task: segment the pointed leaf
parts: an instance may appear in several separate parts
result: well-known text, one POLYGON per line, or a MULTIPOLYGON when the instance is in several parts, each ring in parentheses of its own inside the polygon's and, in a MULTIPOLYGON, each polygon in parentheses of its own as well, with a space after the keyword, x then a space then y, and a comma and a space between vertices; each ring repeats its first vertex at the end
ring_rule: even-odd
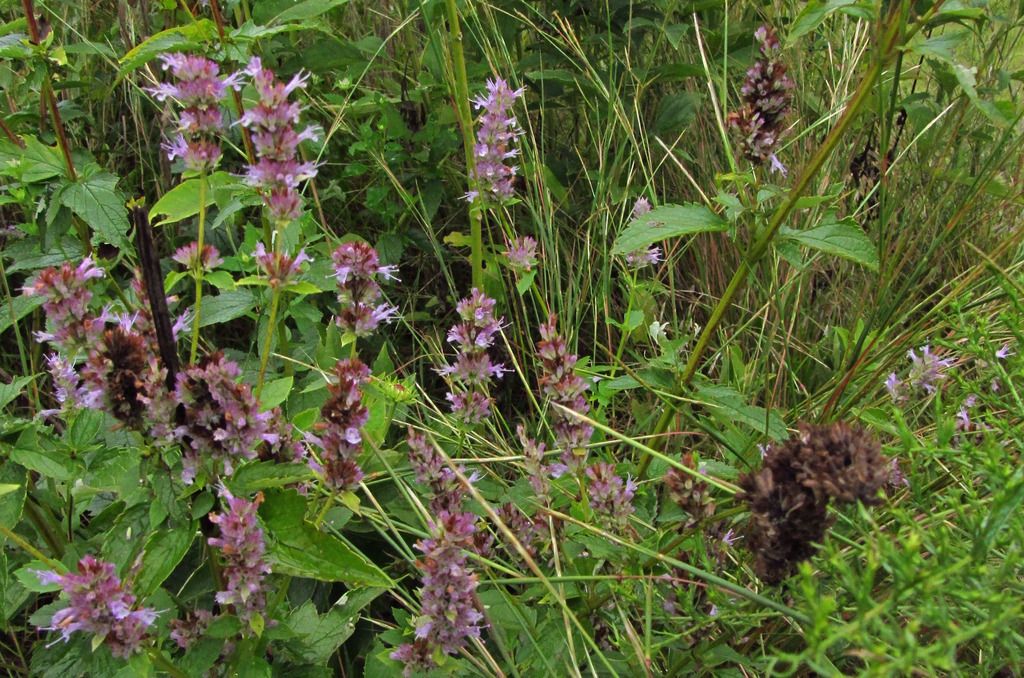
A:
POLYGON ((621 255, 636 251, 669 238, 699 233, 725 231, 728 223, 704 206, 695 204, 667 205, 655 208, 643 216, 632 220, 616 239, 611 254, 621 255))

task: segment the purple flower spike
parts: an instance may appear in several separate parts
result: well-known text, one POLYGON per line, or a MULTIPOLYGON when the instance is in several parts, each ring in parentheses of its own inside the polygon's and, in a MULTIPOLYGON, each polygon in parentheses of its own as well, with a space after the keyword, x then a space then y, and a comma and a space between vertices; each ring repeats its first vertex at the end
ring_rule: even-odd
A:
POLYGON ((54 328, 53 332, 36 332, 38 342, 51 341, 62 353, 73 354, 79 349, 88 349, 97 342, 109 317, 106 311, 95 317, 89 310, 88 306, 93 294, 88 288, 89 280, 105 276, 103 270, 95 266, 90 257, 85 257, 77 267, 67 263, 42 270, 33 281, 22 289, 26 296, 44 296, 43 309, 49 323, 54 328))
POLYGON ((209 625, 213 620, 213 616, 211 612, 201 609, 195 609, 187 612, 183 618, 170 621, 171 630, 169 636, 180 648, 186 650, 199 639, 203 636, 209 625))
POLYGON ((396 280, 397 267, 380 265, 377 251, 365 243, 356 241, 342 244, 332 254, 339 291, 338 300, 341 309, 336 319, 339 327, 360 337, 372 334, 380 324, 389 322, 397 316, 397 308, 382 301, 382 292, 377 277, 396 280))
POLYGON ((740 135, 739 146, 745 158, 758 165, 772 160, 772 167, 784 175, 785 169, 773 153, 784 129, 784 119, 789 110, 794 84, 787 74, 787 67, 779 60, 780 44, 773 28, 761 26, 754 35, 760 46, 761 56, 748 71, 746 79, 740 90, 743 106, 727 115, 727 124, 740 135))
POLYGON ((626 254, 624 258, 627 265, 631 268, 638 269, 658 264, 662 259, 661 249, 655 245, 647 249, 642 249, 626 254))
POLYGON ((418 542, 416 547, 425 554, 418 563, 423 573, 421 595, 421 613, 415 622, 415 642, 401 645, 390 657, 406 664, 405 676, 437 666, 432 656, 439 651, 453 656, 463 647, 468 639, 480 636, 483 616, 477 609, 475 602, 476 576, 469 568, 465 551, 474 549, 475 517, 472 513, 441 512, 432 528, 432 537, 418 542))
POLYGON ((249 130, 258 160, 248 167, 247 181, 260 190, 265 204, 272 218, 277 221, 295 220, 301 213, 301 199, 297 190, 301 182, 316 177, 317 165, 311 162, 302 162, 297 159, 298 146, 302 141, 317 139, 317 129, 311 126, 297 132, 294 127, 299 121, 301 106, 287 99, 296 90, 304 87, 309 76, 299 73, 287 84, 277 80, 272 70, 264 68, 259 57, 253 57, 244 73, 249 76, 258 96, 257 104, 246 111, 238 122, 249 130))
POLYGON ((638 219, 650 212, 652 207, 649 201, 646 197, 641 197, 636 200, 632 209, 632 219, 638 219))
POLYGON ((264 533, 257 520, 257 510, 264 497, 259 493, 253 501, 234 496, 222 485, 219 494, 228 507, 222 513, 209 515, 210 521, 219 527, 220 536, 209 538, 207 543, 220 550, 223 560, 223 573, 225 589, 216 594, 216 601, 223 605, 230 605, 243 624, 243 635, 250 635, 247 629, 251 629, 254 619, 263 615, 266 603, 265 576, 270 573, 270 568, 264 557, 266 547, 264 533))
POLYGON ((635 482, 628 477, 625 482, 615 474, 614 465, 607 463, 599 462, 586 469, 586 475, 589 481, 588 490, 591 508, 617 531, 623 531, 628 527, 630 515, 635 511, 632 502, 637 487, 635 482))
POLYGON ((501 203, 512 198, 514 194, 513 180, 518 170, 517 166, 505 164, 507 160, 516 158, 519 153, 518 149, 510 148, 511 143, 522 134, 515 118, 510 112, 516 100, 524 95, 525 87, 513 91, 504 79, 487 80, 487 96, 480 96, 472 102, 477 109, 482 110, 475 148, 475 166, 472 178, 476 188, 465 196, 471 202, 481 199, 501 203))
POLYGON ((211 245, 204 244, 201 256, 198 251, 198 243, 194 241, 178 249, 172 257, 173 260, 183 266, 188 270, 196 271, 199 270, 211 270, 222 264, 223 260, 220 256, 219 251, 211 245))
POLYGON ((69 605, 53 614, 49 626, 40 628, 61 632, 61 639, 66 642, 74 631, 88 633, 103 640, 114 656, 125 658, 139 651, 146 636, 146 630, 154 621, 157 615, 155 610, 148 608, 133 609, 136 603, 136 597, 124 589, 112 563, 100 561, 91 555, 87 555, 78 562, 77 572, 61 575, 51 571, 35 571, 40 581, 46 584, 58 584, 69 599, 69 605))
POLYGON ((435 515, 444 512, 458 512, 464 496, 464 491, 454 472, 445 462, 443 458, 427 438, 410 427, 407 438, 410 464, 419 483, 428 487, 431 495, 430 508, 435 515))
POLYGON ((530 272, 538 264, 537 253, 538 242, 533 238, 528 236, 524 236, 515 239, 504 253, 508 260, 509 265, 515 270, 521 273, 530 272))
MULTIPOLYGON (((540 326, 541 340, 537 342, 537 354, 541 361, 541 375, 538 380, 542 393, 553 402, 581 414, 585 414, 590 410, 584 394, 590 385, 573 371, 579 357, 569 352, 564 338, 557 333, 555 315, 550 315, 548 322, 540 326)), ((585 460, 585 448, 593 432, 592 427, 561 411, 553 410, 551 414, 556 443, 562 450, 561 460, 565 470, 578 472, 585 460)))
POLYGON ((303 248, 297 255, 293 256, 280 252, 267 252, 262 242, 256 244, 254 255, 260 268, 267 277, 271 288, 278 288, 286 285, 301 272, 302 265, 312 261, 303 248))
POLYGON ((942 359, 933 353, 929 345, 925 345, 919 349, 920 355, 912 349, 907 354, 912 361, 908 381, 916 387, 924 390, 929 393, 936 392, 936 383, 945 379, 945 370, 954 363, 952 359, 942 359))
POLYGON ((176 402, 185 408, 184 423, 173 430, 172 435, 184 448, 184 463, 183 480, 191 484, 202 461, 207 458, 214 462, 213 471, 217 474, 232 475, 236 461, 257 457, 256 448, 265 443, 275 443, 278 437, 270 431, 271 412, 261 412, 257 401, 248 385, 237 382, 240 371, 238 366, 218 352, 210 355, 178 374, 175 395, 176 402))
POLYGON ((455 361, 439 369, 439 374, 450 378, 453 388, 446 396, 452 407, 453 414, 464 423, 475 424, 489 416, 491 400, 488 394, 487 385, 492 378, 500 378, 506 371, 501 363, 492 363, 488 351, 501 327, 502 319, 496 319, 494 315, 495 301, 474 287, 470 296, 461 300, 456 307, 462 321, 452 327, 448 334, 448 341, 456 346, 458 351, 455 361))
POLYGON ((240 88, 240 76, 236 73, 223 78, 219 74, 219 67, 215 62, 200 56, 175 53, 161 56, 164 70, 169 70, 176 82, 160 84, 148 90, 161 102, 172 98, 183 107, 179 115, 178 132, 174 139, 163 146, 170 160, 181 159, 187 170, 199 172, 211 171, 219 162, 221 155, 218 139, 223 123, 220 105, 230 87, 240 88))
POLYGON ((362 402, 361 386, 369 380, 371 370, 356 358, 337 362, 334 371, 338 382, 328 385, 330 396, 321 409, 321 421, 316 424, 317 435, 309 434, 308 439, 319 448, 325 484, 334 489, 345 490, 355 489, 363 478, 363 472, 355 459, 362 450, 362 438, 361 429, 368 420, 369 412, 362 402))

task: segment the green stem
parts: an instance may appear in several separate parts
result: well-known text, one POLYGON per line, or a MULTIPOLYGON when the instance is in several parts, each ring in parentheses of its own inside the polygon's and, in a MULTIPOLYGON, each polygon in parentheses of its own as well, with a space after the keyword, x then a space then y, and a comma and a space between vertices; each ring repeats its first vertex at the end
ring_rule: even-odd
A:
POLYGON ((206 199, 206 174, 202 171, 199 178, 199 201, 198 224, 197 251, 193 275, 195 282, 195 313, 193 322, 189 363, 193 365, 196 361, 201 316, 202 294, 202 286, 204 273, 203 254, 205 231, 206 199))
MULTIPOLYGON (((475 166, 475 158, 473 134, 473 120, 470 107, 468 82, 463 45, 463 40, 456 0, 445 0, 455 80, 455 97, 456 111, 462 131, 467 175, 471 181, 475 166)), ((483 290, 483 257, 482 212, 475 201, 469 203, 472 280, 473 287, 483 290)))
POLYGON ((280 288, 275 286, 272 291, 270 311, 268 321, 267 332, 263 350, 261 355, 257 386, 257 396, 261 393, 269 360, 270 353, 277 320, 277 316, 281 292, 280 288))
MULTIPOLYGON (((767 226, 754 241, 732 277, 722 297, 716 305, 695 346, 689 357, 677 387, 677 393, 683 392, 695 375, 702 362, 703 356, 723 317, 756 264, 767 252, 779 229, 796 206, 799 199, 828 159, 838 143, 869 98, 883 67, 893 55, 899 34, 900 21, 896 17, 889 25, 883 37, 879 56, 873 61, 840 118, 816 152, 783 202, 773 214, 767 226)), ((674 407, 666 406, 654 429, 655 440, 653 444, 659 446, 664 445, 664 434, 668 429, 675 414, 674 407)), ((647 456, 641 462, 637 477, 643 478, 652 457, 647 456)))
POLYGON ((33 546, 19 535, 9 528, 0 525, 0 534, 2 534, 32 556, 51 567, 56 571, 62 572, 66 570, 62 563, 48 557, 33 546))

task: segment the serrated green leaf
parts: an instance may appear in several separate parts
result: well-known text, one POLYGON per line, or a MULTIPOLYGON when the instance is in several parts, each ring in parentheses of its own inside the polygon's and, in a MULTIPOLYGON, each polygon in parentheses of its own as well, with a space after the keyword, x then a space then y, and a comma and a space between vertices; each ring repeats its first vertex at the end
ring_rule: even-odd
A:
POLYGON ((707 232, 717 232, 726 230, 727 222, 704 206, 695 204, 685 205, 665 205, 654 209, 640 217, 633 219, 616 239, 612 249, 612 254, 621 255, 637 251, 669 238, 707 232))
POLYGON ((345 542, 331 535, 321 532, 312 524, 305 520, 306 500, 293 490, 271 490, 266 493, 266 500, 260 508, 260 514, 271 537, 267 555, 274 572, 309 578, 321 581, 335 581, 344 582, 348 585, 389 587, 393 584, 388 576, 359 552, 345 542))
POLYGON ((0 305, 0 332, 3 332, 12 326, 12 314, 15 321, 19 321, 44 303, 46 299, 43 295, 19 295, 10 299, 10 301, 0 305))
POLYGON ((46 146, 33 136, 20 136, 26 147, 22 148, 7 140, 0 141, 0 173, 6 173, 4 166, 12 165, 18 168, 15 174, 23 181, 27 183, 35 183, 58 176, 65 176, 65 166, 62 154, 57 147, 46 146))
POLYGON ((693 396, 695 400, 709 407, 714 414, 729 422, 739 422, 775 440, 787 437, 787 430, 781 416, 774 410, 769 413, 765 408, 749 404, 745 396, 729 386, 707 384, 696 389, 693 396))
POLYGON ((795 39, 816 30, 827 17, 837 10, 854 4, 856 0, 813 0, 806 4, 791 26, 787 39, 787 43, 791 44, 795 39))
MULTIPOLYGON (((183 181, 162 196, 153 206, 150 210, 149 216, 154 226, 159 226, 177 222, 198 215, 200 208, 200 196, 201 180, 197 178, 190 178, 183 181)), ((206 183, 204 201, 207 208, 215 203, 215 189, 220 189, 232 184, 238 184, 237 180, 226 172, 216 172, 205 178, 206 183)))
POLYGON ((0 383, 0 408, 6 407, 11 402, 21 394, 27 384, 28 384, 35 378, 30 375, 15 378, 10 384, 6 384, 0 383))
POLYGON ((262 406, 264 410, 268 410, 278 405, 287 400, 292 388, 294 376, 287 376, 266 383, 260 392, 259 397, 262 406))
POLYGON ((254 308, 256 299, 252 293, 246 290, 227 290, 214 297, 204 297, 200 323, 200 327, 226 322, 241 317, 254 308))
POLYGON ((182 26, 177 26, 158 32, 127 52, 120 60, 120 67, 121 73, 126 73, 138 67, 162 54, 198 48, 202 43, 214 40, 218 35, 216 25, 210 20, 204 18, 182 26))
POLYGON ((282 487, 311 480, 315 477, 312 470, 306 463, 277 463, 269 461, 256 461, 242 466, 226 481, 230 489, 237 494, 244 494, 268 488, 282 487))
POLYGON ((871 270, 877 271, 879 266, 878 254, 875 246, 852 218, 837 220, 834 214, 828 214, 822 224, 814 228, 802 231, 785 228, 781 229, 780 235, 784 238, 810 248, 845 258, 865 266, 871 270))
POLYGON ((87 224, 93 233, 92 240, 94 244, 109 244, 128 249, 130 245, 127 236, 129 226, 124 198, 116 189, 118 178, 106 172, 99 172, 90 176, 81 178, 74 182, 67 183, 57 194, 60 203, 67 207, 87 224))
POLYGON ((254 7, 253 18, 257 22, 269 25, 300 21, 316 17, 342 5, 346 4, 349 0, 263 0, 254 7))
POLYGON ((142 566, 134 585, 134 591, 141 598, 146 598, 155 592, 184 558, 192 544, 197 530, 197 525, 193 523, 170 530, 159 530, 151 534, 144 547, 142 558, 142 566))

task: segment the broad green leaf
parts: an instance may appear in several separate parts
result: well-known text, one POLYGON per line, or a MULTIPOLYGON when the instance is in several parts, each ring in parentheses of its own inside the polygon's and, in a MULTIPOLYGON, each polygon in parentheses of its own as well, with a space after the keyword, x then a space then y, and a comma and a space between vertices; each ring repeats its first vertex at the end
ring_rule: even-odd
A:
POLYGON ((19 321, 44 303, 46 297, 39 295, 35 295, 29 296, 23 295, 19 295, 12 298, 9 303, 6 302, 0 305, 0 333, 6 331, 12 324, 12 314, 15 321, 19 321))
POLYGON ((324 581, 344 582, 350 586, 374 586, 389 587, 393 584, 386 574, 350 545, 334 536, 322 532, 305 520, 306 500, 293 490, 269 490, 260 511, 270 537, 268 556, 274 572, 324 581))
POLYGON ((57 480, 71 480, 80 476, 80 470, 77 463, 72 460, 66 452, 52 449, 43 449, 35 429, 26 429, 19 436, 10 452, 10 460, 28 469, 57 480))
POLYGON ((837 10, 854 4, 856 0, 813 0, 806 4, 791 26, 787 39, 787 43, 791 43, 797 38, 817 29, 828 16, 837 10))
MULTIPOLYGON (((0 487, 7 488, 15 488, 11 490, 6 490, 0 493, 0 524, 13 529, 20 522, 26 495, 27 474, 24 469, 15 464, 0 464, 0 487)), ((5 535, 0 534, 0 547, 6 539, 5 535)), ((2 620, 2 614, 0 614, 0 623, 2 620)))
POLYGON ((346 4, 348 0, 263 0, 255 5, 253 12, 253 19, 259 23, 270 24, 281 24, 289 22, 300 21, 316 17, 342 5, 346 4))
MULTIPOLYGON (((149 216, 155 227, 176 222, 198 215, 200 208, 200 178, 191 178, 180 183, 161 197, 150 210, 149 216)), ((206 178, 205 197, 204 201, 207 208, 215 202, 215 189, 221 188, 238 181, 225 172, 217 172, 206 178)))
POLYGON ((53 571, 54 568, 39 560, 32 560, 14 572, 15 577, 24 588, 35 593, 42 593, 56 591, 60 590, 60 584, 54 583, 43 583, 39 577, 38 572, 43 571, 53 571))
POLYGON ((73 420, 64 435, 64 441, 74 450, 85 450, 95 445, 99 439, 100 430, 105 422, 106 417, 104 411, 91 409, 81 409, 76 412, 73 420))
POLYGON ((742 423, 776 440, 787 437, 787 430, 781 417, 777 411, 768 412, 765 408, 749 404, 744 396, 730 387, 726 386, 707 384, 696 389, 693 396, 695 400, 711 408, 712 412, 728 421, 742 423))
POLYGON ((237 494, 251 493, 257 490, 275 487, 282 487, 311 480, 314 476, 312 469, 306 463, 277 463, 269 461, 256 461, 242 466, 226 481, 230 489, 237 494))
POLYGON ((642 216, 631 221, 616 239, 612 249, 612 254, 621 255, 636 251, 669 238, 707 232, 717 232, 726 230, 727 222, 704 206, 695 204, 685 205, 665 205, 654 209, 642 216))
POLYGON ((0 58, 11 59, 26 59, 32 57, 32 49, 29 45, 27 35, 19 33, 13 33, 0 37, 0 58))
POLYGON ((289 397, 294 380, 294 376, 287 376, 266 383, 263 388, 259 396, 263 409, 268 410, 284 402, 289 397))
POLYGON ((200 326, 202 327, 225 322, 241 317, 254 308, 255 304, 255 297, 251 292, 243 290, 222 291, 218 296, 203 298, 200 326))
POLYGON ((378 588, 351 590, 334 606, 322 615, 318 614, 315 607, 311 602, 307 602, 291 612, 285 623, 296 637, 287 642, 288 648, 302 661, 312 664, 320 664, 326 661, 354 631, 360 611, 385 590, 378 588))
POLYGON ((145 598, 154 593, 173 571, 186 555, 194 539, 197 529, 196 524, 192 523, 173 529, 153 532, 145 544, 142 557, 142 566, 134 585, 134 592, 141 598, 145 598))
POLYGON ((81 178, 74 182, 67 183, 57 194, 59 201, 84 220, 92 232, 92 240, 95 245, 106 243, 130 250, 130 244, 127 238, 129 225, 124 197, 116 190, 117 177, 105 172, 99 172, 90 176, 81 178))
POLYGON ((57 147, 46 146, 33 136, 27 136, 20 137, 25 144, 24 150, 8 140, 0 141, 0 174, 6 173, 6 166, 13 166, 18 168, 14 174, 27 183, 34 183, 65 174, 65 164, 61 153, 57 147))
POLYGON ((845 258, 865 266, 876 272, 879 266, 878 254, 874 245, 852 218, 837 220, 834 214, 830 213, 818 227, 802 231, 783 228, 780 234, 784 238, 810 248, 845 258))
POLYGON ((138 67, 164 53, 186 50, 198 47, 205 42, 212 41, 218 37, 216 26, 211 20, 203 18, 183 26, 178 26, 156 33, 126 53, 120 60, 121 73, 125 73, 138 67))
POLYGON ((10 384, 6 384, 0 383, 0 408, 6 407, 11 402, 23 391, 26 385, 32 381, 34 377, 30 375, 15 378, 10 384))

